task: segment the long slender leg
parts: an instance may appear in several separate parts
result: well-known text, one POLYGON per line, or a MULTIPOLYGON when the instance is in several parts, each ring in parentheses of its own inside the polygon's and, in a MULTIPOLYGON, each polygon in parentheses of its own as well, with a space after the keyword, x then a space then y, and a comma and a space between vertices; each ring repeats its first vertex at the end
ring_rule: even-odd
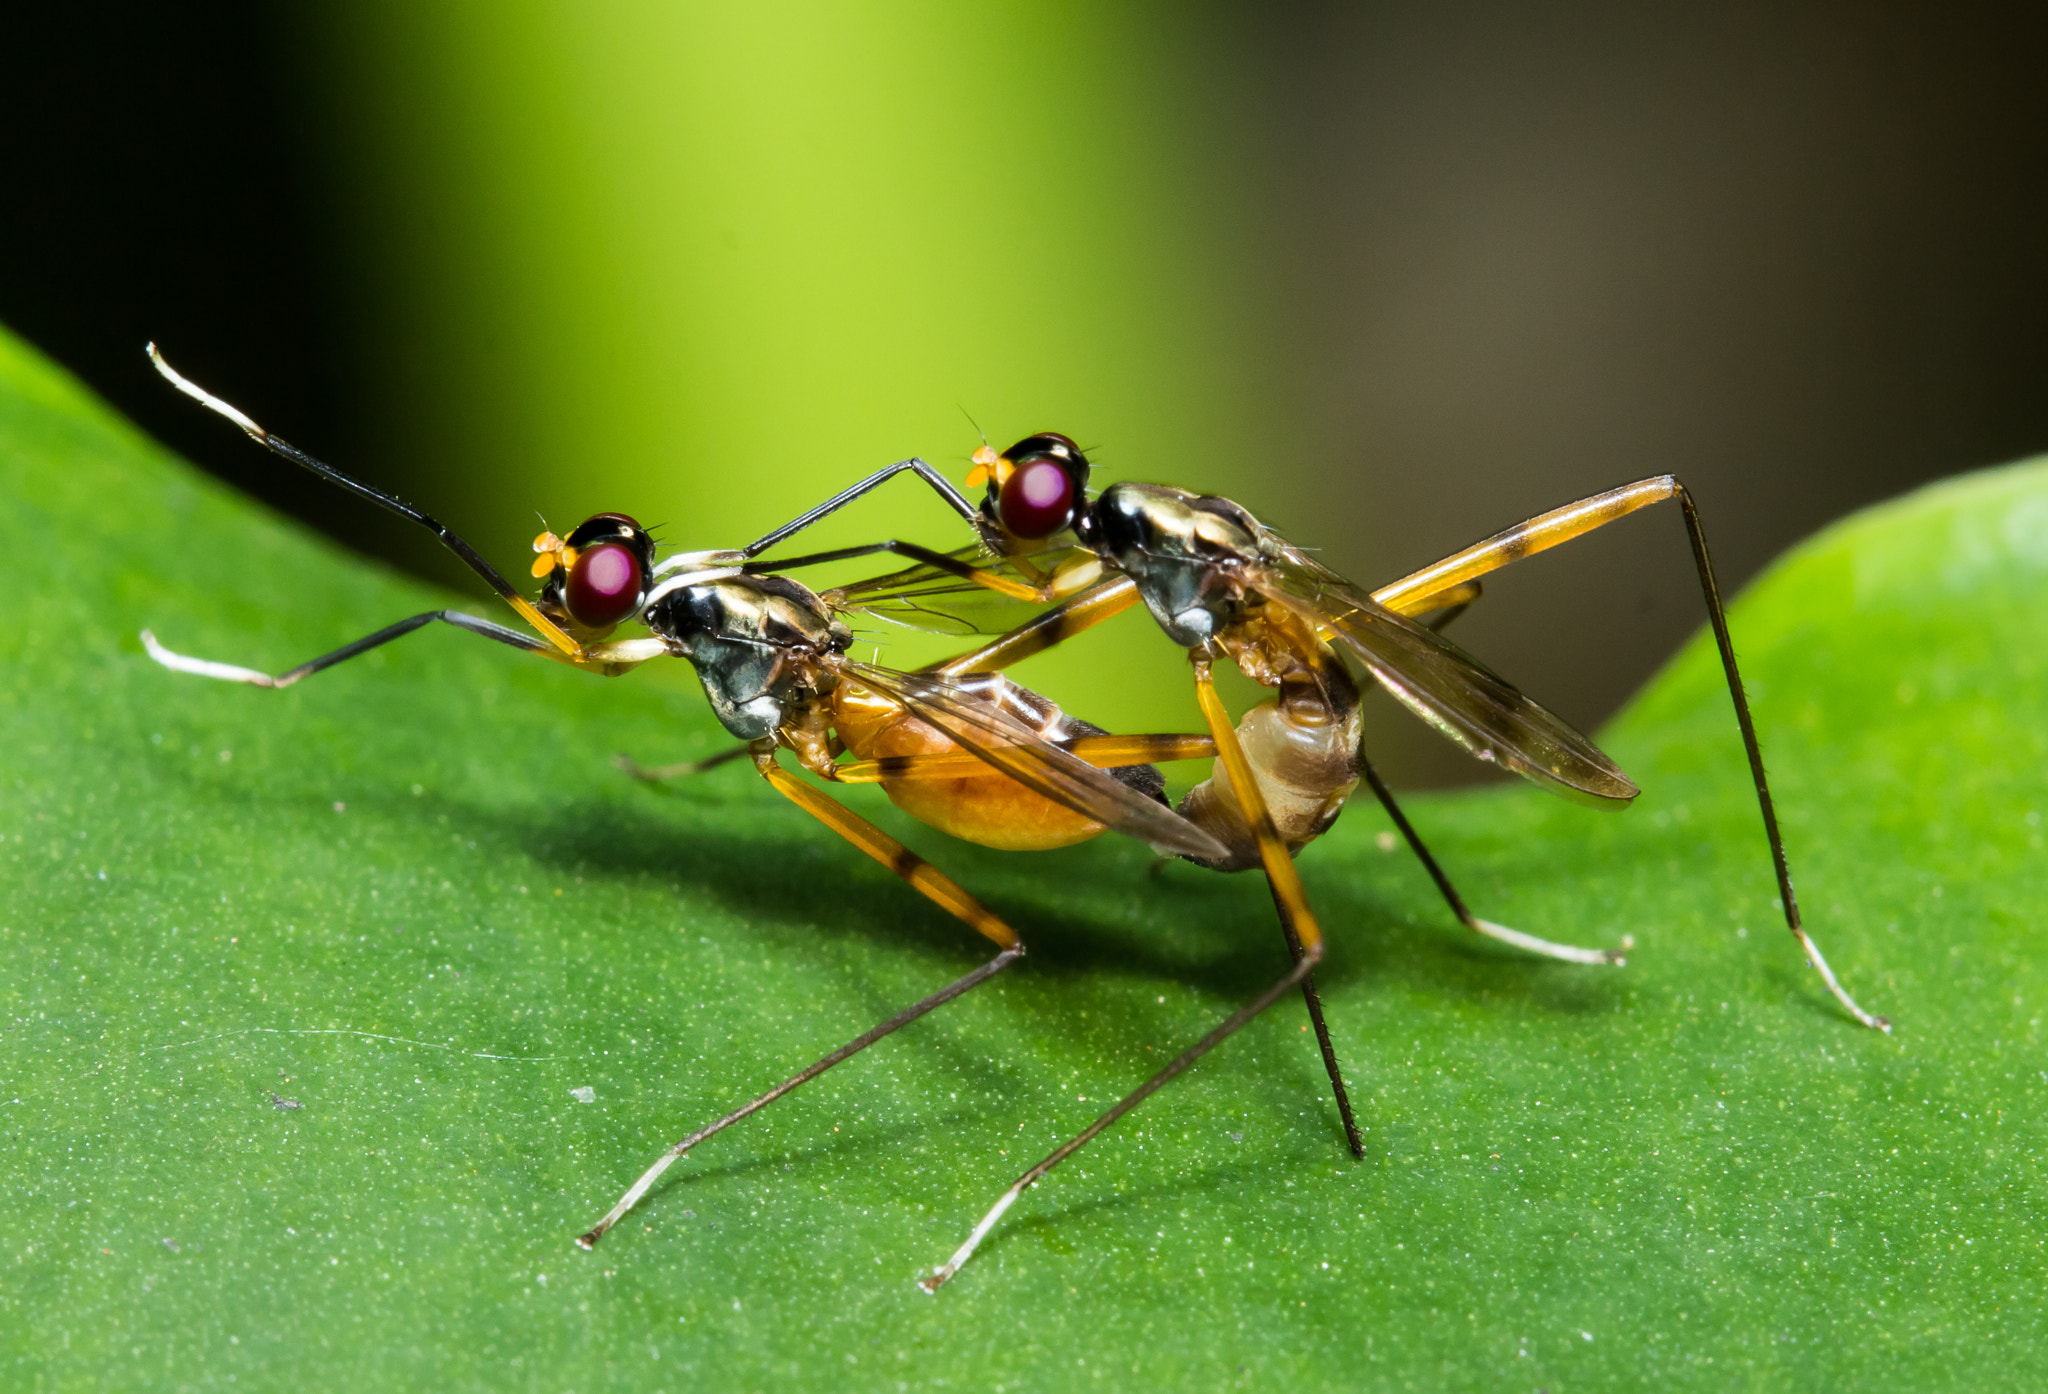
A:
POLYGON ((464 540, 428 514, 395 495, 378 490, 335 469, 271 433, 235 407, 194 384, 171 368, 152 342, 146 351, 159 372, 178 390, 233 423, 263 447, 355 495, 429 530, 560 652, 580 661, 586 653, 585 647, 545 616, 464 540))
POLYGON ((1000 951, 992 960, 877 1025, 736 1110, 684 1138, 668 1150, 625 1192, 618 1204, 576 1242, 588 1250, 636 1204, 672 1164, 702 1142, 940 1006, 950 1002, 1021 959, 1026 949, 1018 934, 945 875, 866 820, 782 769, 776 760, 773 740, 752 742, 748 750, 762 776, 780 792, 980 934, 996 943, 1000 951))
POLYGON ((989 1232, 1028 1187, 1208 1054, 1212 1049, 1254 1019, 1306 978, 1321 955, 1320 947, 1311 950, 1280 979, 1257 998, 1225 1019, 1221 1024, 1074 1137, 1034 1166, 1009 1187, 972 1230, 967 1239, 944 1264, 918 1281, 921 1288, 932 1295, 966 1263, 989 1232))
POLYGON ((1889 1019, 1866 1012, 1838 981, 1814 939, 1804 928, 1760 750, 1696 502, 1675 475, 1662 475, 1620 487, 1532 518, 1374 592, 1374 599, 1409 615, 1436 607, 1450 590, 1519 560, 1582 535, 1650 504, 1674 498, 1680 503, 1696 570, 1744 745, 1771 854, 1786 925, 1834 997, 1851 1016, 1865 1026, 1889 1032, 1889 1019))
POLYGON ((1003 670, 1101 623, 1137 604, 1141 598, 1134 580, 1119 575, 1094 584, 1023 625, 967 653, 919 670, 947 678, 1003 670))
POLYGON ((1704 595, 1753 778, 1763 822, 1771 851, 1787 926, 1840 1004, 1863 1025, 1889 1033, 1889 1019, 1866 1012, 1840 984, 1819 948, 1803 926, 1753 720, 1745 694, 1697 508, 1689 492, 1679 485, 1677 490, 1704 595))
POLYGON ((1256 836, 1277 903, 1301 946, 1301 955, 1286 974, 1076 1135, 1027 1171, 1001 1195, 946 1263, 918 1281, 922 1290, 933 1294, 967 1262, 983 1239, 1022 1194, 1054 1168, 1190 1067, 1299 984, 1304 983, 1324 953, 1322 937, 1286 848, 1279 837, 1228 718, 1209 685, 1206 656, 1196 654, 1197 686, 1234 790, 1256 836))
POLYGON ((935 490, 943 501, 971 524, 977 523, 978 514, 974 505, 954 486, 925 461, 914 457, 887 466, 788 523, 772 531, 740 551, 741 558, 750 559, 864 495, 898 474, 907 471, 913 472, 935 490))
MULTIPOLYGON (((1418 834, 1371 762, 1360 754, 1362 774, 1434 882, 1456 918, 1468 928, 1480 934, 1540 955, 1577 963, 1621 965, 1625 960, 1623 951, 1590 949, 1551 942, 1480 918, 1472 914, 1418 834)), ((1625 939, 1624 949, 1633 942, 1625 939)))
POLYGON ((707 772, 750 754, 751 746, 743 743, 703 759, 655 767, 643 767, 624 754, 613 757, 619 768, 636 779, 655 785, 670 779, 692 776, 707 772))
POLYGON ((1021 943, 1016 932, 928 862, 843 805, 780 767, 775 761, 773 744, 758 741, 751 751, 757 767, 773 787, 947 911, 1002 947, 1015 947, 1021 943))
POLYGON ((676 1143, 628 1189, 616 1205, 591 1229, 577 1238, 578 1245, 588 1251, 637 1204, 674 1161, 682 1159, 697 1145, 940 1006, 954 1000, 1014 963, 1024 952, 1021 946, 1000 951, 992 960, 857 1037, 751 1101, 676 1143))
POLYGON ((1373 599, 1404 615, 1416 615, 1449 603, 1448 593, 1469 581, 1583 535, 1649 505, 1677 496, 1684 489, 1675 476, 1665 475, 1641 480, 1571 503, 1526 520, 1373 592, 1373 599))
POLYGON ((780 573, 804 567, 886 553, 901 556, 1016 599, 1047 602, 1054 598, 1046 588, 1015 581, 974 565, 960 557, 896 539, 889 539, 874 543, 852 546, 786 559, 748 563, 742 568, 749 573, 780 573))
MULTIPOLYGON (((1005 668, 1101 623, 1137 603, 1141 599, 1134 580, 1120 575, 1097 583, 1017 629, 969 653, 925 670, 950 677, 1005 668)), ((1365 1148, 1347 1094, 1313 978, 1304 982, 1303 991, 1353 1156, 1363 1158, 1365 1148)), ((1230 735, 1229 748, 1236 749, 1235 735, 1208 679, 1208 667, 1197 662, 1197 695, 1207 692, 1205 715, 1219 749, 1223 746, 1217 723, 1230 735)), ((1446 605, 1468 604, 1478 593, 1476 585, 1447 587, 1446 605)), ((1285 903, 1281 905, 1281 923, 1291 951, 1299 958, 1301 951, 1285 903)), ((1283 848, 1284 875, 1299 889, 1298 877, 1283 848)), ((1279 904, 1280 888, 1268 866, 1269 882, 1279 904)))
MULTIPOLYGON (((1228 714, 1214 688, 1211 658, 1201 651, 1191 653, 1198 703, 1215 741, 1233 792, 1250 821, 1285 939, 1295 960, 1301 963, 1307 942, 1321 943, 1321 937, 1290 853, 1274 826, 1255 777, 1228 714)), ((1323 1011, 1318 987, 1311 972, 1302 979, 1302 991, 1353 1159, 1364 1159, 1365 1149, 1323 1011)))
POLYGON ((256 670, 178 654, 164 647, 147 628, 140 636, 148 654, 162 666, 182 673, 276 689, 288 687, 307 677, 439 621, 519 650, 613 675, 666 651, 660 641, 626 641, 591 646, 583 650, 584 658, 575 660, 529 635, 458 611, 438 610, 411 616, 278 675, 269 675, 256 670))

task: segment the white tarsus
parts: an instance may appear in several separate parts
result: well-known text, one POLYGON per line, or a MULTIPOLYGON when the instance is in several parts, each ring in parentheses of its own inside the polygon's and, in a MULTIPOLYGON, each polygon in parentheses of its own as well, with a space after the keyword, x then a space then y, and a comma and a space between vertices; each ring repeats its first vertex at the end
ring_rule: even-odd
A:
POLYGON ((1005 1192, 946 1263, 918 1282, 919 1287, 929 1295, 935 1295, 938 1288, 958 1271, 972 1255, 982 1240, 1020 1196, 1024 1187, 1018 1183, 1005 1192))

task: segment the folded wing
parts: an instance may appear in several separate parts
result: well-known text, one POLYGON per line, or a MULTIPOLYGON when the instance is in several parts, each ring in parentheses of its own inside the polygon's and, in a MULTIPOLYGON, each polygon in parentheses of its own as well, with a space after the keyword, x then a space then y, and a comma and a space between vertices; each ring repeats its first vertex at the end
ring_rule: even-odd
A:
POLYGON ((988 703, 966 696, 946 680, 850 662, 845 671, 860 684, 894 701, 1024 787, 1087 818, 1139 838, 1163 852, 1211 861, 1227 860, 1230 852, 1216 839, 1164 806, 1056 745, 1016 717, 988 703))
POLYGON ((1248 579, 1267 599, 1288 607, 1352 653, 1394 697, 1437 730, 1475 755, 1579 800, 1612 806, 1624 805, 1639 793, 1637 786, 1586 737, 1436 633, 1382 606, 1357 586, 1274 537, 1276 556, 1248 579))
MULTIPOLYGON (((1045 604, 1008 596, 940 568, 923 564, 831 589, 823 594, 835 609, 869 616, 922 631, 956 635, 1005 633, 1023 623, 1045 604)), ((1075 547, 1063 545, 1014 559, 994 556, 977 545, 966 546, 947 554, 958 561, 1028 585, 1039 585, 1077 554, 1075 547)))

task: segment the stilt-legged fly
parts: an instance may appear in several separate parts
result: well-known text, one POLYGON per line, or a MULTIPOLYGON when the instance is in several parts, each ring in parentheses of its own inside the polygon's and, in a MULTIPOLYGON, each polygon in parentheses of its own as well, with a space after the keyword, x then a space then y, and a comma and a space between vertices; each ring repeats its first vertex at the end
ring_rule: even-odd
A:
MULTIPOLYGON (((1476 931, 1542 954, 1582 962, 1621 962, 1619 953, 1552 944, 1472 916, 1356 742, 1356 687, 1338 654, 1347 654, 1414 714, 1473 754, 1579 801, 1624 807, 1639 790, 1592 742, 1440 636, 1436 629, 1478 597, 1481 577, 1660 501, 1678 501, 1753 779, 1788 929, 1837 1001, 1860 1024, 1888 1032, 1889 1022, 1862 1009, 1837 979, 1801 919, 1764 766, 1697 507, 1675 475, 1643 479, 1534 517, 1371 593, 1319 563, 1227 499, 1160 485, 1118 482, 1090 498, 1086 454, 1066 436, 1041 432, 999 454, 983 447, 968 483, 987 487, 971 521, 980 544, 951 553, 947 567, 918 567, 874 583, 940 612, 964 584, 1011 593, 1021 581, 1043 601, 1080 591, 1027 628, 1048 645, 1068 636, 1077 613, 1094 622, 1141 601, 1167 636, 1190 652, 1198 701, 1217 743, 1223 773, 1182 800, 1180 813, 1231 846, 1222 870, 1263 864, 1306 963, 1319 955, 1321 938, 1291 865, 1291 855, 1330 826, 1361 776, 1380 799, 1462 922, 1476 931), (1231 727, 1210 676, 1219 653, 1277 694, 1231 727)), ((1149 1084, 1013 1183, 949 1262, 923 1281, 929 1291, 948 1279, 1020 1193, 1152 1090, 1149 1084)))
MULTIPOLYGON (((941 831, 1000 848, 1062 847, 1116 827, 1167 853, 1221 866, 1233 856, 1227 843, 1167 808, 1153 760, 1208 758, 1231 736, 1227 724, 1208 736, 1111 736, 1004 678, 999 670, 1043 647, 1044 626, 1006 637, 946 664, 910 674, 851 659, 852 633, 839 617, 848 592, 816 592, 745 558, 861 493, 853 490, 740 553, 697 553, 655 564, 653 540, 623 514, 596 514, 563 538, 542 534, 532 574, 543 581, 538 600, 528 600, 461 539, 429 516, 310 457, 172 371, 159 357, 166 378, 267 447, 336 484, 430 529, 534 627, 530 634, 447 609, 412 616, 279 675, 175 654, 143 632, 150 656, 174 671, 280 689, 438 620, 525 651, 613 676, 662 655, 687 658, 695 666, 714 711, 771 786, 998 946, 995 958, 877 1026, 668 1150, 580 1242, 589 1248, 690 1148, 1013 964, 1025 951, 1017 932, 923 859, 777 762, 784 747, 811 773, 836 782, 878 782, 904 810, 941 831), (651 638, 614 640, 610 633, 629 618, 645 623, 651 638)), ((1300 953, 1297 966, 1278 985, 1169 1066, 1126 1106, 1164 1084, 1307 975, 1320 951, 1300 953)), ((907 544, 886 542, 848 553, 894 552, 946 575, 978 575, 949 557, 907 544)), ((1058 609, 1066 633, 1089 623, 1089 600, 1079 597, 1058 609)), ((886 588, 855 588, 880 603, 886 588)))

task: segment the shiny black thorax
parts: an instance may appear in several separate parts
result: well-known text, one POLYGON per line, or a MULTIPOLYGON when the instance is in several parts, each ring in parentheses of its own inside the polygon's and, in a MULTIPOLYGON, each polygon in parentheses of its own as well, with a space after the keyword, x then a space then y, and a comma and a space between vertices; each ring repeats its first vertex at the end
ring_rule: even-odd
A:
POLYGON ((777 576, 730 576, 661 590, 642 614, 646 626, 695 666, 713 710, 730 734, 747 741, 772 735, 798 710, 828 691, 829 675, 820 661, 843 654, 852 644, 852 634, 814 592, 796 582, 777 576))
POLYGON ((1191 649, 1208 642, 1242 618, 1247 604, 1244 570, 1270 560, 1266 530, 1248 513, 1230 500, 1161 485, 1121 482, 1110 485, 1082 514, 1077 530, 1083 543, 1110 565, 1130 576, 1154 618, 1173 641, 1191 649))

